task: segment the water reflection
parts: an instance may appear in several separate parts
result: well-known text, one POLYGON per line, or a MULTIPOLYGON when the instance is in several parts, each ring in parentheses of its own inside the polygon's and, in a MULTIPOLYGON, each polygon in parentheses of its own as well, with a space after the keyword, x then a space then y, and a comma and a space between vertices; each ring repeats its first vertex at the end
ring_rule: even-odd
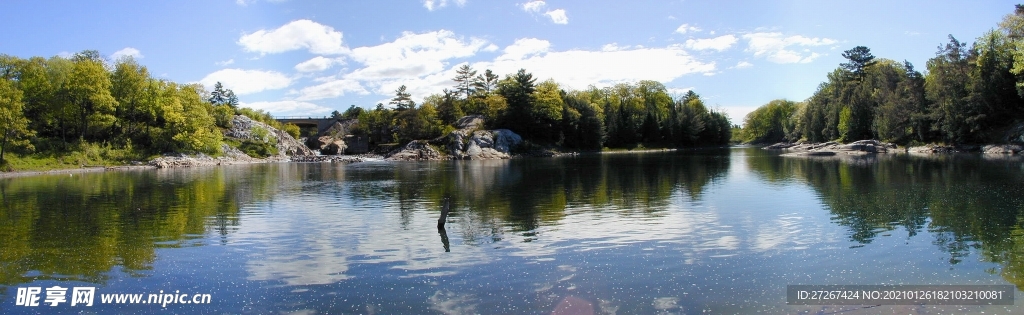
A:
POLYGON ((745 157, 750 168, 768 182, 800 181, 814 188, 829 211, 834 215, 832 221, 848 228, 848 238, 862 244, 870 244, 881 235, 889 235, 898 230, 908 238, 927 232, 933 239, 932 244, 947 255, 948 265, 960 264, 974 251, 984 259, 1002 264, 1001 276, 1008 281, 1024 289, 1024 218, 1021 214, 1024 207, 1024 169, 1018 156, 968 155, 882 155, 876 157, 836 159, 823 158, 780 158, 771 154, 754 153, 745 157))
POLYGON ((911 283, 1024 283, 1023 169, 1018 159, 991 160, 977 156, 949 157, 878 156, 841 159, 793 159, 753 148, 490 161, 455 161, 414 163, 288 164, 19 178, 0 181, 0 279, 5 286, 74 280, 91 282, 129 292, 167 286, 217 290, 225 303, 211 309, 263 313, 422 313, 425 309, 447 314, 480 313, 549 313, 569 297, 585 300, 598 312, 649 313, 726 313, 823 311, 779 305, 779 294, 786 284, 911 283), (445 226, 437 226, 444 208, 450 210, 445 226), (718 292, 732 292, 730 299, 722 299, 718 292))

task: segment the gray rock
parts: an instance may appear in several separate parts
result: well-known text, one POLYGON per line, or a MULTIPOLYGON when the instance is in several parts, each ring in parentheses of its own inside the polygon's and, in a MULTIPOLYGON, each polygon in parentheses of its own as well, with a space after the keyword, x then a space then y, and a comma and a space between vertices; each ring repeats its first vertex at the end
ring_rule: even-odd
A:
POLYGON ((1024 149, 1021 145, 1011 144, 1005 145, 987 145, 982 148, 982 151, 986 154, 1015 154, 1019 153, 1024 149))

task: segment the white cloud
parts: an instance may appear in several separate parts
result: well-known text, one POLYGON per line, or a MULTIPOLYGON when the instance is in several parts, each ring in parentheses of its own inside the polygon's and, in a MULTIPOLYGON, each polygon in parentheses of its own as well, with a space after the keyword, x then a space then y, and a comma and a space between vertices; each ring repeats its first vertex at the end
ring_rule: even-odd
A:
POLYGON ((497 60, 518 60, 530 56, 548 51, 551 45, 549 41, 532 38, 524 38, 522 39, 518 39, 511 45, 504 49, 504 54, 498 57, 497 60))
POLYGON ((242 107, 246 107, 265 111, 275 116, 302 115, 309 115, 328 114, 333 110, 330 108, 307 102, 288 100, 283 101, 256 102, 246 103, 245 102, 238 104, 242 107))
POLYGON ((530 1, 523 4, 521 6, 524 11, 534 13, 539 13, 542 8, 546 6, 546 5, 545 1, 537 0, 535 1, 530 1))
POLYGON ((712 73, 716 70, 714 62, 702 62, 687 53, 682 45, 674 45, 662 48, 626 48, 615 46, 618 50, 600 51, 571 50, 567 51, 551 51, 548 41, 536 39, 521 39, 505 49, 506 53, 492 62, 483 62, 472 65, 475 69, 491 69, 498 73, 513 73, 521 68, 531 72, 540 80, 550 78, 570 88, 582 89, 590 85, 605 86, 622 82, 633 82, 641 80, 652 80, 667 82, 688 74, 699 73, 712 73))
POLYGON ((806 47, 823 46, 831 45, 837 43, 837 41, 829 38, 811 38, 798 35, 785 37, 780 33, 775 32, 767 33, 762 32, 742 35, 744 39, 748 40, 748 46, 747 51, 753 53, 755 57, 764 57, 769 61, 782 64, 789 63, 808 63, 821 56, 820 54, 812 52, 806 49, 802 52, 798 52, 789 48, 792 46, 802 46, 806 47))
POLYGON ((729 48, 738 41, 737 37, 731 34, 707 39, 690 39, 685 42, 687 48, 699 50, 712 50, 723 51, 729 48))
POLYGON ((250 70, 234 69, 224 69, 211 73, 199 81, 208 88, 212 88, 216 82, 221 82, 225 88, 231 89, 238 95, 252 94, 266 90, 273 90, 287 87, 291 84, 292 80, 283 74, 273 71, 250 70))
POLYGON ((298 64, 294 67, 297 71, 302 72, 317 72, 327 70, 335 64, 340 64, 344 63, 341 58, 335 59, 327 58, 322 56, 318 56, 311 59, 305 61, 298 64))
POLYGON ((216 65, 221 66, 225 66, 233 64, 235 62, 233 58, 225 61, 223 61, 215 62, 216 65))
POLYGON ((752 63, 745 61, 739 61, 735 66, 735 68, 740 69, 752 67, 753 65, 752 63))
POLYGON ((472 56, 489 45, 487 41, 471 37, 468 41, 455 36, 453 32, 445 30, 417 34, 409 32, 404 33, 401 37, 392 42, 370 47, 361 47, 353 49, 349 55, 350 59, 366 66, 348 74, 347 78, 360 80, 415 77, 432 74, 445 70, 446 66, 445 61, 454 58, 463 58, 472 56))
POLYGON ((130 56, 136 59, 140 59, 144 57, 138 49, 131 47, 126 47, 111 54, 110 57, 111 59, 115 60, 119 59, 124 56, 130 56))
POLYGON ((558 24, 568 24, 568 17, 567 17, 564 9, 557 9, 548 11, 544 14, 551 19, 553 23, 558 24))
POLYGON ((346 79, 332 79, 318 85, 303 88, 298 93, 297 100, 304 101, 316 100, 343 96, 347 93, 367 94, 369 93, 358 81, 346 79))
POLYGON ((342 40, 343 34, 329 26, 323 25, 313 21, 304 19, 290 22, 274 30, 260 30, 250 34, 243 35, 238 42, 246 51, 264 53, 278 53, 301 49, 306 49, 313 54, 339 54, 348 52, 348 48, 343 45, 342 40))
POLYGON ((676 33, 685 34, 686 34, 690 32, 698 32, 702 30, 696 26, 692 26, 688 24, 685 23, 681 25, 675 30, 676 33))
MULTIPOLYGON (((437 9, 442 8, 447 6, 449 1, 447 0, 423 0, 423 6, 429 10, 427 11, 433 11, 437 9)), ((453 0, 460 7, 465 5, 466 0, 453 0)))

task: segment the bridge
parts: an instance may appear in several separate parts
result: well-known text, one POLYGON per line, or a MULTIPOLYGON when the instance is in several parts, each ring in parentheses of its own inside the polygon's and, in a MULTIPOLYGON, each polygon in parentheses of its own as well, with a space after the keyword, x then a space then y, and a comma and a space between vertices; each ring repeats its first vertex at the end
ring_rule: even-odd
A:
POLYGON ((273 118, 283 124, 291 123, 301 127, 310 128, 316 128, 317 135, 322 135, 337 121, 335 118, 328 116, 319 117, 307 116, 277 116, 273 118))

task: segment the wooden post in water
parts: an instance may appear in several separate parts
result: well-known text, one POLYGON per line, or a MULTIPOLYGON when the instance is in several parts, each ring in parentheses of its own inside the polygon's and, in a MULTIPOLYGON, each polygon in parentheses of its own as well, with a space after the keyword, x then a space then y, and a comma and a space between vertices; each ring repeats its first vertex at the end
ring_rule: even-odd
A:
POLYGON ((444 197, 442 207, 441 214, 437 222, 437 227, 440 229, 444 229, 444 226, 446 222, 446 219, 450 209, 450 198, 448 197, 444 197))

